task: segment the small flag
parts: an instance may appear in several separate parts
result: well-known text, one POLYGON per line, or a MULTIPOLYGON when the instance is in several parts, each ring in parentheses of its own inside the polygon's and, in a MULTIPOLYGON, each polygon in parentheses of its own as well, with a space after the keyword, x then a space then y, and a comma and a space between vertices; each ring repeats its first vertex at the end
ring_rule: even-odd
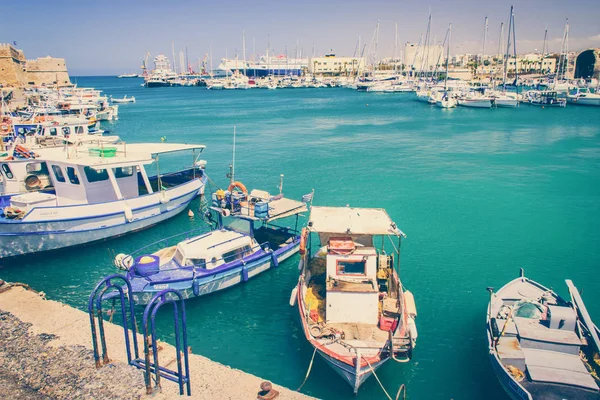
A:
POLYGON ((311 192, 311 193, 303 195, 302 198, 302 202, 303 202, 307 203, 312 202, 313 197, 314 193, 315 192, 311 192))

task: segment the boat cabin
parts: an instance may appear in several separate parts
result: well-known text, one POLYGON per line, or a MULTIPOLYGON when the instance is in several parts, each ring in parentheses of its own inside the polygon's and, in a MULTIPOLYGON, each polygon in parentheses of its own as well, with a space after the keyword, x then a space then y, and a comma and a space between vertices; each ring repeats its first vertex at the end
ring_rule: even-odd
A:
MULTIPOLYGON (((313 207, 311 211, 311 219, 308 224, 309 230, 318 233, 321 247, 310 261, 311 280, 317 285, 325 284, 325 304, 324 315, 318 316, 328 323, 352 323, 376 325, 380 322, 381 312, 379 305, 382 293, 398 290, 396 282, 392 282, 393 257, 386 254, 384 250, 375 247, 374 240, 376 236, 396 236, 400 237, 404 235, 391 220, 385 211, 380 209, 355 209, 347 207, 313 207)), ((396 302, 382 305, 393 313, 397 311, 396 302)))
MULTIPOLYGON (((194 178, 203 176, 203 163, 200 168, 195 167, 178 173, 160 175, 150 178, 147 174, 145 167, 155 162, 157 153, 189 149, 203 149, 203 146, 164 144, 157 145, 147 144, 121 144, 113 146, 90 147, 84 146, 73 146, 41 150, 38 159, 0 162, 4 193, 25 193, 11 196, 9 200, 12 207, 22 211, 27 212, 36 207, 62 206, 103 203, 126 199, 133 199, 146 194, 160 192, 188 181, 194 178), (37 192, 40 188, 45 190, 41 193, 37 192)), ((164 204, 169 201, 165 194, 161 200, 164 204)))

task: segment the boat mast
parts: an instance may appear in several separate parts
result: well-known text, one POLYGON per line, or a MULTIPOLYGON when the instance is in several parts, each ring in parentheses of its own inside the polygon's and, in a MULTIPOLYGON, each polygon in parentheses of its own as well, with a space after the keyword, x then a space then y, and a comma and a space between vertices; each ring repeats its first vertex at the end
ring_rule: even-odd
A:
POLYGON ((233 152, 231 168, 230 177, 230 185, 231 183, 232 185, 235 180, 235 161, 236 141, 236 126, 234 126, 233 145, 233 152))
POLYGON ((487 16, 485 17, 484 30, 483 47, 481 61, 483 63, 485 55, 486 55, 486 48, 488 29, 488 18, 487 16))
MULTIPOLYGON (((497 61, 503 54, 503 49, 502 42, 504 31, 504 24, 505 23, 501 22, 501 28, 498 43, 499 44, 498 48, 497 57, 497 61)), ((494 80, 493 78, 494 91, 496 88, 496 81, 495 77, 497 69, 498 68, 494 68, 494 80)))
POLYGON ((449 24, 447 36, 447 53, 445 69, 445 96, 447 96, 447 92, 448 88, 447 84, 449 65, 450 50, 450 46, 451 32, 452 24, 449 24))
POLYGON ((174 43, 172 40, 172 48, 173 64, 173 71, 176 73, 177 70, 176 65, 175 51, 174 47, 174 43))
POLYGON ((246 55, 245 38, 245 33, 243 30, 243 61, 244 65, 243 69, 244 73, 244 76, 246 76, 246 55))
POLYGON ((394 45, 394 75, 396 75, 397 71, 397 63, 398 39, 398 25, 399 24, 395 23, 395 35, 394 40, 395 38, 394 45))
MULTIPOLYGON (((513 6, 511 6, 511 8, 509 18, 508 36, 507 41, 507 46, 506 50, 504 68, 503 87, 503 91, 506 91, 506 85, 508 70, 508 66, 509 52, 511 41, 510 42, 511 36, 512 19, 513 15, 513 6)), ((515 63, 515 72, 517 68, 516 64, 515 63)))

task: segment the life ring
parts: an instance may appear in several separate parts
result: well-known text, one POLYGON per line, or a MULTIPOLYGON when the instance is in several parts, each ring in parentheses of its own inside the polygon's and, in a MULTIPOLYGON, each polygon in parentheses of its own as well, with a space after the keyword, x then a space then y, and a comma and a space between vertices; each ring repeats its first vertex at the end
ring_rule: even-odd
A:
POLYGON ((10 126, 9 128, 8 124, 2 124, 1 126, 0 124, 0 129, 3 133, 7 133, 10 132, 10 126))
POLYGON ((245 185, 238 181, 235 181, 230 184, 228 188, 229 192, 233 192, 233 189, 237 188, 238 189, 243 192, 243 194, 247 195, 248 193, 247 189, 245 186, 245 185))
POLYGON ((304 227, 301 232, 300 241, 299 251, 300 255, 302 255, 306 254, 306 248, 308 233, 308 231, 306 227, 304 227))

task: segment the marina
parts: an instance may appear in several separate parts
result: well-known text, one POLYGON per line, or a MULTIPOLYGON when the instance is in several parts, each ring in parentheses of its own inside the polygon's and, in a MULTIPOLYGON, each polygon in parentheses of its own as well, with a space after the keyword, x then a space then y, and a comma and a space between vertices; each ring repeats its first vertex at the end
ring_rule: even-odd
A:
MULTIPOLYGON (((44 44, 66 57, 76 73, 69 76, 66 59, 49 56, 28 59, 15 41, 0 43, 0 398, 256 398, 258 400, 321 398, 324 399, 600 400, 600 36, 590 36, 590 16, 598 5, 575 20, 563 18, 569 7, 558 4, 533 12, 530 5, 485 5, 492 16, 449 10, 405 10, 403 25, 371 16, 380 7, 365 8, 360 22, 349 17, 342 45, 320 23, 331 5, 322 4, 322 15, 312 15, 311 28, 320 39, 305 50, 312 35, 293 41, 286 33, 302 20, 283 22, 275 18, 251 34, 206 35, 203 24, 193 36, 185 23, 197 7, 192 4, 176 18, 165 9, 152 40, 146 28, 158 14, 152 7, 144 9, 144 23, 130 20, 131 44, 114 41, 110 52, 102 50, 102 38, 89 37, 89 46, 75 52, 58 42, 44 44), (265 30, 284 25, 286 34, 273 35, 265 30), (143 53, 139 75, 132 60, 143 53), (538 21, 549 21, 542 38, 538 21), (358 31, 353 53, 350 38, 358 31)), ((203 18, 207 28, 222 20, 212 8, 205 8, 203 18)), ((247 20, 263 25, 260 7, 247 12, 247 20)), ((231 12, 228 22, 236 26, 241 13, 231 12)), ((282 17, 289 4, 269 11, 282 17)), ((39 55, 39 50, 26 42, 27 54, 39 55)), ((351 14, 351 7, 338 9, 340 18, 351 14)), ((115 25, 125 16, 114 14, 115 25)))
MULTIPOLYGON (((345 89, 290 91, 246 91, 196 92, 184 87, 150 91, 130 81, 108 78, 76 78, 81 85, 102 89, 116 97, 135 95, 137 104, 120 109, 120 119, 105 126, 127 142, 183 142, 200 140, 208 145, 204 155, 210 177, 226 187, 231 155, 231 115, 236 115, 237 142, 236 161, 245 185, 279 193, 280 173, 286 174, 285 196, 297 200, 314 187, 314 204, 367 207, 381 204, 407 235, 402 242, 401 282, 413 291, 418 310, 418 341, 410 364, 385 363, 376 373, 389 392, 395 392, 400 384, 406 384, 409 397, 453 397, 505 399, 487 356, 483 316, 488 300, 487 285, 499 287, 516 276, 514 265, 523 266, 531 277, 544 274, 544 284, 558 289, 561 296, 564 278, 576 278, 592 317, 600 312, 593 293, 598 281, 593 267, 598 256, 592 243, 599 239, 591 221, 600 216, 594 203, 588 200, 596 197, 597 158, 588 152, 597 144, 595 125, 599 119, 594 107, 569 107, 559 110, 534 107, 490 110, 487 120, 493 130, 482 128, 478 109, 451 109, 440 118, 439 109, 426 107, 406 97, 359 93, 345 89), (159 108, 176 114, 179 121, 176 127, 151 112, 159 108), (403 160, 377 170, 361 168, 365 164, 377 165, 384 156, 403 160), (264 172, 251 167, 257 158, 274 165, 264 172), (292 156, 298 152, 311 155, 312 167, 292 156), (430 386, 430 376, 447 376, 442 386, 430 386), (275 111, 277 116, 267 125, 256 124, 275 111), (262 103, 263 109, 248 111, 247 104, 262 103), (212 128, 203 134, 196 133, 198 124, 212 128), (569 271, 566 275, 564 252, 569 252, 569 271), (335 187, 322 174, 335 174, 335 187), (365 192, 363 182, 369 180, 369 192, 365 192), (375 203, 368 193, 378 193, 375 203), (548 242, 562 245, 548 249, 548 242), (568 188, 567 196, 557 187, 568 188)), ((244 284, 188 302, 187 309, 189 321, 188 334, 193 352, 291 388, 297 388, 305 377, 313 350, 303 337, 297 309, 289 306, 290 292, 298 283, 298 254, 244 284), (259 353, 244 351, 248 346, 261 349, 259 353)), ((19 266, 2 261, 2 280, 26 282, 56 300, 81 308, 95 283, 108 274, 120 271, 111 264, 116 253, 127 254, 157 240, 196 229, 209 229, 198 213, 199 202, 192 201, 193 220, 185 212, 155 227, 127 237, 85 247, 85 252, 61 250, 53 258, 29 257, 18 261, 19 266)), ((302 392, 322 399, 343 395, 353 399, 352 388, 317 356, 302 392)), ((379 398, 383 392, 373 376, 362 384, 357 398, 379 398)), ((159 331, 169 333, 169 326, 159 326, 159 331)))

